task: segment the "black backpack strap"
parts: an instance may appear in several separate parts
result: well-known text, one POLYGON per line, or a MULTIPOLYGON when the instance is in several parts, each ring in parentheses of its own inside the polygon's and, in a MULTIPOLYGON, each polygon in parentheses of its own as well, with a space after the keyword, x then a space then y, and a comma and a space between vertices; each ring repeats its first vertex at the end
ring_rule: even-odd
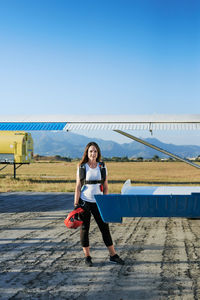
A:
POLYGON ((102 180, 88 180, 90 181, 86 180, 85 180, 84 184, 101 184, 102 182, 102 180))
POLYGON ((79 176, 81 184, 81 186, 83 186, 85 181, 86 175, 86 168, 85 164, 81 164, 79 167, 79 176))
POLYGON ((101 178, 102 184, 105 182, 106 178, 106 170, 104 162, 99 162, 99 165, 101 173, 101 178))
POLYGON ((101 181, 87 181, 86 183, 86 168, 85 164, 81 164, 79 167, 79 177, 81 182, 81 186, 83 186, 85 184, 92 184, 101 183, 103 184, 105 182, 106 178, 106 170, 104 162, 99 162, 99 166, 101 174, 101 181))

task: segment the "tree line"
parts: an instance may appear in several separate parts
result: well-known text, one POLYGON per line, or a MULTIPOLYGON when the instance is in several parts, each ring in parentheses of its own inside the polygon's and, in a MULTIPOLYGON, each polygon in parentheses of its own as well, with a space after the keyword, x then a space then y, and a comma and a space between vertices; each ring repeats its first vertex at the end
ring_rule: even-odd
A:
MULTIPOLYGON (((157 155, 155 155, 151 158, 143 158, 142 156, 129 158, 128 156, 124 156, 122 157, 118 156, 110 157, 102 157, 102 160, 106 162, 106 161, 111 162, 144 162, 142 161, 149 162, 169 162, 178 161, 170 157, 166 158, 162 158, 157 155)), ((35 161, 39 161, 44 160, 53 162, 58 161, 64 161, 69 162, 74 161, 78 161, 82 158, 74 158, 76 159, 69 157, 63 157, 59 155, 51 156, 42 156, 37 154, 33 156, 35 161)), ((192 160, 198 161, 196 162, 200 161, 200 155, 194 159, 192 160)))

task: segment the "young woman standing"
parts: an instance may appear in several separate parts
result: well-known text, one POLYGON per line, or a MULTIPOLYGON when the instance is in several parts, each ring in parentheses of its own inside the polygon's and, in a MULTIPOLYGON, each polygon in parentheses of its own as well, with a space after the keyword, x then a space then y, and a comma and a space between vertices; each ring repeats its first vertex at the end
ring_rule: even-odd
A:
POLYGON ((80 231, 80 237, 81 243, 85 257, 85 263, 88 267, 93 265, 91 256, 90 255, 89 237, 89 233, 91 214, 92 214, 101 232, 103 240, 108 249, 110 256, 110 262, 112 262, 120 264, 124 264, 124 262, 116 253, 112 240, 108 224, 103 221, 99 212, 94 195, 99 194, 108 194, 107 169, 104 170, 106 175, 102 183, 102 174, 101 169, 102 165, 101 160, 101 152, 99 146, 94 142, 90 142, 86 147, 82 158, 79 164, 77 172, 77 176, 74 201, 74 206, 80 205, 86 210, 80 215, 83 222, 80 231), (83 186, 82 183, 82 173, 80 172, 81 168, 84 168, 85 175, 83 186))

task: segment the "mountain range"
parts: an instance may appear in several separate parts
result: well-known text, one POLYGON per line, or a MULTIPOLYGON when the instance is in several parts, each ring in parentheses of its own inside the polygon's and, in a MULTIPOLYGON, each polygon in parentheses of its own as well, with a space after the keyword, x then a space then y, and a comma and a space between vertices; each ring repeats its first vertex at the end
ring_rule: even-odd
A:
MULTIPOLYGON (((115 142, 101 139, 94 138, 92 139, 85 136, 69 132, 51 132, 42 131, 38 132, 31 132, 33 138, 34 144, 34 154, 49 156, 59 155, 65 157, 78 158, 82 157, 86 144, 91 141, 95 141, 100 147, 102 152, 102 157, 124 157, 126 156, 130 158, 135 157, 151 158, 155 155, 158 155, 160 158, 167 157, 167 156, 155 150, 134 141, 129 143, 120 144, 115 142)), ((178 145, 162 143, 162 142, 155 138, 148 138, 144 140, 146 141, 168 151, 178 155, 182 157, 196 157, 200 155, 200 146, 192 145, 178 145)))

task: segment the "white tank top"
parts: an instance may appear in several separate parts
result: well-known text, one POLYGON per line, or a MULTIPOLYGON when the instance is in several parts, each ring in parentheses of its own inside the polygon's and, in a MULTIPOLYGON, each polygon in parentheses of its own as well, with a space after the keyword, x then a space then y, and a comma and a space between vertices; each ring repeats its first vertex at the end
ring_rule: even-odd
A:
MULTIPOLYGON (((81 191, 80 198, 85 201, 95 203, 96 201, 94 195, 101 194, 103 194, 100 189, 100 185, 99 183, 97 184, 87 184, 83 186, 81 191)), ((85 164, 86 170, 86 176, 85 180, 87 181, 94 180, 101 180, 101 173, 100 168, 98 163, 96 168, 90 168, 88 164, 87 163, 85 164)), ((77 170, 77 176, 79 176, 79 167, 77 170)), ((106 170, 106 176, 107 174, 107 168, 106 170)))

